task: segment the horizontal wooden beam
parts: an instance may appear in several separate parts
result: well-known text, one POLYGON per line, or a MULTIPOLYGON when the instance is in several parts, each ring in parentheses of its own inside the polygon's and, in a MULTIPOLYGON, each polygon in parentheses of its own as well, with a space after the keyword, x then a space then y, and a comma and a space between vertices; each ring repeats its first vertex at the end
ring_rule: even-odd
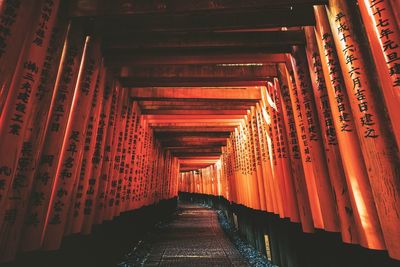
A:
POLYGON ((195 12, 204 11, 242 9, 259 8, 289 7, 295 5, 304 5, 327 4, 327 0, 278 0, 238 0, 234 1, 230 0, 160 0, 156 1, 142 0, 117 0, 109 1, 87 0, 72 0, 70 9, 72 16, 93 16, 106 15, 110 14, 115 15, 149 14, 195 12))
POLYGON ((164 144, 170 144, 174 143, 178 144, 183 143, 193 143, 193 142, 197 143, 208 144, 221 143, 225 143, 227 137, 213 137, 203 136, 205 137, 199 136, 184 136, 182 137, 178 137, 162 138, 158 138, 159 141, 164 144))
POLYGON ((191 165, 190 166, 207 164, 213 164, 220 158, 215 156, 211 156, 209 157, 199 158, 195 158, 179 159, 179 160, 180 165, 187 166, 191 165))
POLYGON ((103 37, 103 50, 108 51, 110 54, 114 50, 129 52, 145 48, 150 50, 163 49, 178 49, 181 51, 186 49, 213 48, 230 48, 234 47, 247 48, 269 48, 277 51, 285 46, 300 45, 305 44, 305 40, 304 31, 300 30, 292 30, 284 31, 280 30, 278 31, 235 32, 198 32, 194 33, 180 32, 175 33, 153 32, 145 32, 127 35, 123 32, 117 31, 111 32, 107 35, 103 37))
POLYGON ((202 110, 197 109, 177 110, 161 110, 163 109, 156 110, 142 109, 140 114, 147 115, 198 115, 245 115, 247 114, 247 110, 202 110))
POLYGON ((157 133, 178 132, 210 132, 208 131, 217 132, 224 132, 228 133, 233 131, 234 130, 236 125, 232 126, 224 126, 226 125, 218 126, 204 126, 200 127, 196 126, 173 126, 167 127, 160 125, 162 126, 157 126, 153 125, 152 127, 153 131, 157 133))
POLYGON ((155 105, 147 106, 144 108, 142 108, 142 111, 146 110, 146 112, 149 111, 158 110, 162 111, 163 110, 194 110, 225 110, 229 109, 236 110, 245 110, 250 109, 250 107, 255 105, 255 103, 243 104, 238 105, 234 105, 234 103, 230 104, 233 106, 230 106, 225 103, 224 105, 217 106, 215 105, 219 102, 209 102, 206 104, 202 106, 192 106, 191 104, 196 102, 191 102, 193 103, 186 103, 186 105, 155 105))
POLYGON ((212 111, 221 112, 226 110, 245 111, 256 105, 259 100, 236 100, 232 99, 228 100, 217 100, 213 99, 201 100, 196 99, 194 102, 192 99, 181 99, 176 101, 164 100, 150 100, 138 101, 141 110, 144 114, 155 111, 159 112, 168 111, 176 111, 182 112, 186 110, 190 112, 190 110, 203 111, 212 111))
POLYGON ((229 133, 223 132, 212 132, 208 131, 210 132, 193 132, 173 133, 156 133, 156 137, 160 140, 167 140, 183 138, 188 138, 186 137, 195 138, 206 138, 204 137, 211 138, 227 138, 229 137, 229 133))
POLYGON ((243 120, 242 118, 238 119, 231 119, 227 118, 215 119, 209 120, 211 119, 189 119, 181 118, 183 119, 179 119, 161 120, 155 119, 147 120, 147 122, 150 126, 155 125, 160 125, 165 124, 176 123, 182 125, 188 124, 191 125, 195 123, 208 123, 208 122, 224 124, 224 123, 231 124, 241 124, 239 123, 243 120))
POLYGON ((215 162, 200 164, 195 165, 191 164, 186 164, 180 165, 180 171, 183 172, 195 171, 201 169, 208 167, 216 163, 216 160, 215 162))
POLYGON ((232 65, 225 66, 223 65, 148 65, 123 68, 119 79, 123 87, 159 87, 206 86, 260 86, 265 85, 266 81, 277 76, 276 64, 261 64, 257 65, 242 66, 232 65))
POLYGON ((181 163, 186 162, 186 163, 191 162, 195 163, 197 162, 201 162, 203 160, 217 160, 220 158, 217 156, 198 156, 196 157, 183 157, 179 159, 180 164, 181 163))
POLYGON ((172 153, 178 153, 182 154, 186 153, 191 154, 197 154, 197 153, 201 154, 214 153, 221 154, 221 147, 219 146, 213 146, 207 147, 201 146, 199 147, 189 147, 191 148, 183 147, 179 147, 169 148, 169 151, 172 153))
POLYGON ((206 140, 208 141, 202 140, 191 140, 179 142, 177 141, 166 142, 162 142, 162 146, 166 148, 170 147, 179 146, 185 146, 189 148, 193 146, 203 146, 201 145, 208 146, 216 146, 214 145, 225 146, 226 144, 226 139, 224 140, 206 140))
MULTIPOLYGON (((233 110, 236 105, 248 106, 255 105, 255 102, 258 102, 258 100, 250 99, 229 99, 229 101, 222 99, 217 99, 197 100, 193 100, 189 98, 181 98, 183 99, 175 100, 164 99, 158 100, 138 100, 138 103, 142 109, 153 106, 163 106, 167 107, 172 106, 177 106, 175 107, 191 105, 196 109, 205 105, 220 106, 224 106, 224 108, 227 103, 233 110)), ((214 87, 206 87, 209 88, 216 88, 214 87)), ((188 88, 189 91, 192 88, 188 88)), ((171 88, 166 88, 169 90, 171 88)), ((244 87, 239 87, 242 88, 244 87)))
POLYGON ((163 114, 159 115, 143 115, 143 118, 149 122, 153 122, 157 121, 161 122, 170 121, 183 121, 204 120, 215 121, 220 120, 239 120, 244 118, 244 116, 242 115, 225 115, 227 114, 209 115, 190 114, 182 115, 168 115, 163 114))
POLYGON ((260 87, 214 87, 216 88, 208 87, 196 87, 186 88, 182 87, 178 88, 172 88, 153 87, 149 88, 130 88, 129 91, 130 97, 137 100, 175 100, 190 99, 191 101, 202 100, 249 100, 257 100, 261 99, 261 92, 260 87))
POLYGON ((176 53, 163 53, 158 55, 150 53, 151 54, 129 54, 117 52, 105 55, 105 59, 106 65, 113 68, 118 67, 127 67, 141 65, 177 65, 200 64, 249 64, 258 63, 262 64, 267 63, 285 63, 285 54, 279 53, 262 52, 254 51, 248 53, 241 51, 231 52, 229 53, 225 51, 218 51, 216 52, 210 52, 206 54, 202 53, 188 52, 186 54, 176 53))
POLYGON ((179 158, 179 163, 180 165, 185 166, 192 165, 192 166, 200 164, 213 164, 220 159, 219 158, 218 156, 201 156, 203 157, 191 158, 179 158))
POLYGON ((221 152, 217 153, 219 152, 202 153, 202 152, 191 153, 181 152, 173 152, 172 155, 178 158, 184 158, 194 157, 203 156, 212 156, 219 157, 221 156, 221 152))
POLYGON ((149 126, 153 128, 159 128, 157 129, 164 128, 189 128, 193 129, 196 128, 202 129, 205 127, 216 127, 214 128, 221 127, 236 127, 240 125, 240 123, 238 122, 166 122, 164 123, 150 123, 149 126))
POLYGON ((192 135, 188 136, 171 136, 163 138, 159 137, 158 138, 158 139, 160 142, 175 141, 183 142, 188 141, 205 141, 203 142, 212 141, 224 141, 228 138, 225 136, 213 136, 203 135, 205 136, 200 135, 194 136, 196 135, 192 135))
POLYGON ((250 79, 255 80, 260 79, 264 79, 268 77, 276 77, 277 73, 276 64, 260 64, 258 65, 184 65, 154 65, 134 66, 125 68, 121 71, 120 76, 121 78, 140 79, 150 78, 151 79, 174 78, 190 79, 195 77, 198 78, 204 78, 208 79, 213 78, 236 78, 239 76, 245 79, 250 79))
POLYGON ((195 171, 202 168, 208 167, 210 165, 205 165, 203 166, 199 166, 201 167, 195 166, 180 166, 180 172, 186 172, 195 171))
POLYGON ((195 86, 197 87, 202 86, 206 87, 207 86, 262 86, 266 84, 266 79, 248 79, 239 76, 235 78, 200 78, 196 77, 188 78, 159 78, 155 79, 149 78, 121 78, 119 79, 122 86, 127 87, 188 87, 195 86))
POLYGON ((223 30, 252 30, 270 28, 315 25, 315 21, 313 9, 311 5, 291 6, 275 8, 244 9, 240 10, 222 11, 207 11, 191 13, 174 13, 152 14, 114 15, 97 16, 96 21, 100 30, 106 35, 111 32, 119 31, 124 32, 128 35, 149 31, 158 32, 177 32, 223 30))

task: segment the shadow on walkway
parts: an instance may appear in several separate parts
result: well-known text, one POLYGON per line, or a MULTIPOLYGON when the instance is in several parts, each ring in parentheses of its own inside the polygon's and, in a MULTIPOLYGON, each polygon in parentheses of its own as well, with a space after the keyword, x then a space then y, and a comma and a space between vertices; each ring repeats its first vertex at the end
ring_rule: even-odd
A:
POLYGON ((175 217, 163 230, 158 232, 156 238, 151 245, 152 249, 145 263, 145 266, 241 266, 249 266, 239 252, 224 233, 219 224, 217 215, 215 210, 209 209, 204 207, 181 203, 179 206, 179 211, 175 217))

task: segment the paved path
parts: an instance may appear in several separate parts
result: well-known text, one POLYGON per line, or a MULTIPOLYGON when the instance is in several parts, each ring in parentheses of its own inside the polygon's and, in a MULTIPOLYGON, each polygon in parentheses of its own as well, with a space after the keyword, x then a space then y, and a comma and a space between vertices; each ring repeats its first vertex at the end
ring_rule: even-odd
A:
POLYGON ((152 250, 150 255, 146 261, 145 266, 205 266, 209 267, 214 266, 248 266, 248 265, 237 250, 224 233, 219 224, 216 212, 212 210, 198 206, 186 205, 180 205, 181 210, 173 221, 166 226, 166 228, 159 232, 157 238, 152 245, 152 250))

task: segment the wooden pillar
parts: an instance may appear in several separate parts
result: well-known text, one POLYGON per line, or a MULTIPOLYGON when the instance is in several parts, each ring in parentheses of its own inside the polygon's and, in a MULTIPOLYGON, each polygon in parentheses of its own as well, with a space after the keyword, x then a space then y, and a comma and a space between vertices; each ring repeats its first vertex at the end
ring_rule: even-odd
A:
POLYGON ((303 167, 301 159, 299 144, 300 139, 298 139, 295 122, 294 114, 291 103, 288 83, 289 79, 287 70, 285 64, 278 64, 278 74, 280 87, 277 93, 279 95, 284 124, 288 127, 286 132, 288 143, 288 154, 290 157, 295 189, 298 208, 299 210, 299 215, 303 231, 308 233, 314 231, 313 221, 305 179, 303 167))
POLYGON ((96 207, 94 217, 94 224, 99 224, 103 221, 107 204, 107 194, 112 178, 110 175, 111 170, 113 165, 114 155, 116 147, 114 144, 115 136, 117 131, 118 119, 118 112, 120 108, 121 98, 123 94, 122 90, 118 87, 114 83, 112 89, 113 91, 112 100, 112 104, 110 112, 110 116, 107 131, 107 136, 104 151, 104 155, 103 162, 101 170, 100 175, 99 187, 96 199, 96 207))
POLYGON ((92 159, 95 151, 96 139, 104 91, 105 75, 105 70, 103 65, 101 64, 94 91, 93 100, 92 99, 90 114, 86 128, 86 133, 84 145, 84 150, 81 163, 80 170, 76 179, 77 179, 75 187, 75 193, 72 197, 71 202, 71 212, 69 215, 69 223, 71 227, 71 233, 80 233, 82 228, 85 209, 85 200, 87 191, 89 187, 89 181, 92 174, 92 170, 93 164, 92 159))
POLYGON ((398 112, 400 104, 400 26, 396 20, 391 3, 387 0, 381 1, 376 1, 372 0, 364 1, 358 1, 358 3, 361 13, 369 43, 376 67, 382 94, 384 98, 388 115, 391 121, 391 124, 398 149, 400 148, 400 120, 400 112, 398 112))
POLYGON ((328 16, 331 25, 333 36, 338 52, 338 56, 352 111, 357 122, 355 126, 360 142, 368 173, 374 199, 383 233, 385 243, 391 257, 400 259, 400 234, 398 230, 400 226, 400 184, 400 165, 395 144, 390 134, 385 116, 382 109, 382 104, 374 89, 375 85, 371 78, 376 74, 368 67, 369 61, 360 43, 362 37, 356 32, 357 18, 352 13, 350 8, 346 2, 338 1, 329 1, 328 16))
POLYGON ((94 38, 88 36, 86 39, 86 46, 84 49, 84 55, 81 62, 80 73, 78 77, 77 90, 75 94, 61 151, 60 159, 58 163, 56 174, 56 181, 52 192, 49 209, 46 221, 44 244, 44 249, 49 250, 59 249, 63 235, 70 203, 72 190, 78 171, 79 163, 82 157, 85 133, 85 128, 88 121, 90 107, 97 78, 100 59, 98 43, 94 38))
POLYGON ((14 72, 12 80, 10 84, 10 91, 7 95, 0 119, 0 139, 2 143, 2 147, 0 151, 0 182, 2 185, 0 189, 0 225, 3 220, 13 220, 16 210, 10 210, 6 212, 5 205, 7 198, 7 194, 15 180, 18 169, 24 168, 27 166, 19 166, 23 161, 19 162, 19 158, 20 154, 23 150, 25 131, 29 122, 32 108, 39 104, 36 95, 39 91, 39 86, 41 82, 40 76, 41 72, 44 68, 45 57, 49 44, 52 31, 55 24, 59 1, 55 0, 48 3, 42 2, 39 3, 40 9, 39 13, 34 16, 33 21, 24 22, 28 24, 33 23, 36 31, 44 31, 44 36, 38 36, 36 33, 29 36, 25 45, 26 53, 22 54, 14 72), (42 22, 41 15, 49 16, 48 20, 42 22), (45 10, 49 7, 49 11, 45 10))
POLYGON ((256 113, 257 123, 258 135, 260 142, 260 151, 262 171, 264 187, 266 198, 266 208, 268 212, 272 212, 277 211, 277 207, 274 200, 271 181, 272 177, 271 163, 270 158, 270 152, 267 141, 266 136, 266 123, 262 114, 261 106, 258 102, 256 105, 256 113))
POLYGON ((251 121, 250 128, 251 126, 251 134, 250 138, 252 138, 253 145, 254 161, 256 161, 252 164, 255 164, 257 179, 257 187, 260 200, 260 209, 264 211, 266 211, 267 210, 266 205, 267 204, 265 195, 266 191, 264 187, 263 174, 262 167, 261 162, 262 164, 261 153, 260 142, 258 133, 257 118, 256 114, 255 107, 253 107, 252 106, 250 115, 251 121))
POLYGON ((339 231, 339 224, 334 197, 329 175, 322 141, 321 130, 319 124, 314 100, 304 47, 293 47, 291 60, 293 67, 298 99, 302 116, 304 130, 302 134, 307 136, 302 142, 307 142, 309 150, 310 162, 305 162, 310 165, 311 169, 309 176, 310 182, 315 183, 315 188, 317 196, 317 200, 319 203, 322 222, 322 229, 329 231, 339 231))
POLYGON ((0 15, 2 30, 0 37, 2 41, 2 46, 0 49, 0 115, 2 114, 5 103, 6 103, 14 73, 19 71, 17 67, 22 64, 29 49, 31 38, 34 32, 33 30, 39 17, 41 9, 41 5, 38 2, 30 0, 30 1, 1 1, 0 15))
POLYGON ((57 81, 54 87, 54 95, 50 109, 48 127, 47 127, 40 160, 35 171, 35 175, 31 194, 31 198, 26 216, 26 222, 21 241, 21 250, 26 251, 39 249, 42 245, 43 239, 43 233, 45 226, 46 216, 49 206, 50 198, 53 186, 55 182, 55 175, 60 156, 63 141, 71 108, 73 97, 75 93, 78 73, 84 46, 84 35, 76 24, 72 23, 69 27, 68 33, 63 47, 62 58, 59 67, 59 71, 57 75, 57 81))
POLYGON ((306 39, 307 43, 306 51, 310 76, 311 76, 313 93, 316 105, 317 112, 321 128, 321 134, 323 141, 329 175, 335 197, 337 210, 339 218, 341 235, 344 242, 353 244, 358 243, 358 236, 356 228, 353 210, 350 200, 340 153, 330 105, 328 97, 326 83, 322 69, 322 64, 318 49, 313 27, 310 26, 305 28, 306 39))
MULTIPOLYGON (((0 253, 0 260, 9 260, 14 258, 16 254, 24 225, 33 184, 35 171, 37 166, 42 148, 46 130, 48 123, 48 117, 52 99, 58 71, 57 67, 59 63, 66 31, 67 27, 67 23, 63 17, 57 16, 58 12, 58 2, 54 2, 54 8, 50 11, 50 15, 41 50, 45 48, 44 60, 38 59, 38 65, 39 75, 36 83, 32 80, 33 87, 31 88, 32 102, 30 108, 25 111, 28 115, 26 119, 27 123, 25 131, 20 135, 23 142, 21 151, 19 152, 16 171, 11 186, 6 195, 5 204, 1 209, 5 208, 5 214, 1 212, 4 216, 4 220, 0 220, 0 246, 2 253, 0 253), (42 128, 37 126, 43 124, 42 128)), ((30 59, 34 54, 29 55, 30 59)))
POLYGON ((115 98, 115 89, 112 87, 113 83, 111 75, 105 70, 105 79, 103 99, 99 119, 99 123, 95 142, 95 149, 92 159, 92 166, 90 179, 88 181, 88 186, 84 200, 84 215, 82 229, 82 233, 86 234, 90 234, 95 215, 97 204, 97 197, 101 186, 105 187, 102 181, 107 181, 107 177, 102 177, 102 172, 103 166, 110 160, 106 156, 106 141, 108 137, 108 128, 112 129, 113 124, 112 117, 114 120, 115 98))
POLYGON ((317 25, 315 33, 320 55, 322 68, 326 83, 328 96, 332 109, 333 121, 336 131, 340 151, 351 202, 352 206, 360 244, 367 247, 376 248, 380 248, 384 247, 382 235, 372 194, 364 161, 355 127, 355 122, 351 110, 348 96, 345 90, 345 86, 340 68, 336 50, 334 46, 332 35, 325 8, 319 5, 315 10, 317 25))
POLYGON ((293 174, 290 168, 291 164, 290 158, 288 155, 288 146, 286 136, 286 131, 283 116, 282 105, 282 101, 278 93, 281 89, 277 78, 274 78, 274 82, 271 88, 271 95, 276 108, 273 117, 273 121, 277 130, 276 133, 280 144, 278 152, 278 159, 282 162, 281 164, 283 176, 285 180, 286 200, 290 213, 290 220, 293 222, 299 222, 299 210, 297 204, 297 198, 295 192, 295 188, 293 179, 293 174))

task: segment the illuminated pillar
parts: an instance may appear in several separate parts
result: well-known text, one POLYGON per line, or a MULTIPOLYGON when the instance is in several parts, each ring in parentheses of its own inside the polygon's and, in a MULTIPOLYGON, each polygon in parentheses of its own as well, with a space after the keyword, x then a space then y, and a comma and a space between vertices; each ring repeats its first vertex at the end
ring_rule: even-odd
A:
POLYGON ((90 37, 87 37, 85 51, 82 60, 78 80, 77 89, 75 93, 62 148, 60 158, 55 175, 55 185, 52 191, 49 210, 47 216, 45 230, 44 249, 49 250, 59 249, 63 235, 71 200, 71 195, 78 171, 79 163, 82 157, 85 133, 85 128, 88 122, 90 106, 97 78, 100 58, 98 43, 90 37))
MULTIPOLYGON (((314 32, 314 27, 309 26, 305 28, 306 39, 307 43, 306 51, 310 75, 313 82, 311 83, 318 116, 321 128, 321 136, 322 136, 329 175, 335 197, 340 224, 340 228, 343 241, 347 243, 358 243, 358 236, 357 234, 353 209, 351 204, 347 186, 340 153, 338 145, 337 135, 334 127, 333 118, 327 92, 327 87, 322 68, 322 64, 318 49, 314 32)), ((334 104, 333 108, 337 108, 334 104)))
POLYGON ((400 192, 400 165, 397 151, 389 131, 386 119, 382 109, 382 101, 376 93, 375 85, 371 79, 375 74, 368 67, 368 58, 359 42, 362 38, 355 31, 355 20, 347 3, 342 1, 329 1, 328 16, 331 25, 334 40, 338 53, 339 60, 352 111, 356 121, 355 126, 360 142, 369 177, 370 183, 386 246, 391 257, 400 259, 400 233, 399 229, 400 225, 400 192))

